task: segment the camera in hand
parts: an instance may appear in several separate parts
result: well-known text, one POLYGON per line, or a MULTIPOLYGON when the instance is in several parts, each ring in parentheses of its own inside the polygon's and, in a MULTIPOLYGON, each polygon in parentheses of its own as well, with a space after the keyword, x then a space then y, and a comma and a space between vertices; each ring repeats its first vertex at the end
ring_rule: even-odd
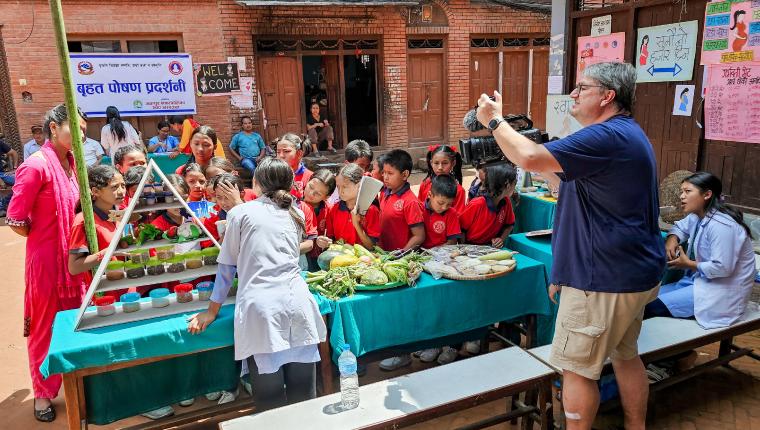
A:
MULTIPOLYGON (((474 165, 507 159, 492 136, 485 136, 481 137, 474 137, 459 140, 460 152, 464 163, 474 165)), ((504 120, 514 129, 521 134, 529 139, 534 141, 539 144, 543 143, 543 139, 541 131, 533 127, 532 121, 524 114, 518 115, 510 115, 504 116, 504 120)), ((463 123, 466 128, 473 132, 485 129, 477 119, 474 108, 465 117, 463 123)))

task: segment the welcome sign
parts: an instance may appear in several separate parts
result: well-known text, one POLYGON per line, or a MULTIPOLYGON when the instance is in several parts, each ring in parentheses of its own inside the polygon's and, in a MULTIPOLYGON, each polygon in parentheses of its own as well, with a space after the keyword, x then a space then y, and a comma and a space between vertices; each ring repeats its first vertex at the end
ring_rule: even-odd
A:
POLYGON ((241 90, 238 66, 237 62, 225 62, 221 63, 204 63, 194 64, 193 67, 195 74, 197 96, 216 96, 239 95, 241 90))

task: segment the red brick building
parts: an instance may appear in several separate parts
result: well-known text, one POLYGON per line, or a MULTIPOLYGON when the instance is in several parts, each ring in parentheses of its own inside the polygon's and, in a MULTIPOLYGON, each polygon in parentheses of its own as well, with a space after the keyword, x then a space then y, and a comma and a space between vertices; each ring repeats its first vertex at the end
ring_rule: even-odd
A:
MULTIPOLYGON (((229 97, 198 97, 196 119, 217 128, 225 143, 238 129, 240 115, 250 115, 267 139, 288 131, 304 132, 309 100, 323 100, 322 108, 335 128, 338 148, 353 138, 363 138, 384 148, 399 147, 422 148, 431 143, 454 142, 468 135, 460 121, 481 91, 501 88, 506 97, 505 113, 529 113, 539 125, 543 125, 548 68, 549 2, 519 2, 512 0, 399 0, 313 2, 284 0, 183 0, 114 2, 105 0, 63 0, 63 6, 70 51, 75 52, 188 52, 195 62, 227 61, 227 57, 246 57, 246 70, 240 75, 253 77, 255 109, 240 109, 232 105, 229 97), (269 127, 263 131, 264 117, 269 127)), ((13 143, 13 110, 17 116, 21 142, 28 140, 30 126, 40 122, 45 111, 64 99, 48 3, 44 0, 14 1, 0 0, 0 35, 7 60, 7 73, 0 69, 0 91, 14 103, 3 103, 2 122, 7 139, 13 143)), ((146 139, 153 135, 158 117, 132 118, 146 139)), ((97 139, 103 119, 90 120, 88 135, 97 139)))

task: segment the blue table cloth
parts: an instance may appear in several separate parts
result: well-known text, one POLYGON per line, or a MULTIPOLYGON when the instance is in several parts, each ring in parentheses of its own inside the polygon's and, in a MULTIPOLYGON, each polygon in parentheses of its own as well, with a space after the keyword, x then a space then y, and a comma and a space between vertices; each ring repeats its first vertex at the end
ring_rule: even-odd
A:
POLYGON ((515 225, 512 233, 518 233, 527 232, 552 228, 554 223, 554 216, 556 209, 556 201, 544 197, 535 193, 520 193, 520 204, 515 208, 515 225))

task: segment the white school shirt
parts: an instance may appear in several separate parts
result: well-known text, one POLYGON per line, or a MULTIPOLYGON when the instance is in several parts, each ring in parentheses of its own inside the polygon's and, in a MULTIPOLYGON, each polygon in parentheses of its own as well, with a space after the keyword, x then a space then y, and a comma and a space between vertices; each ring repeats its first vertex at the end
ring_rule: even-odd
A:
POLYGON ((114 162, 114 154, 122 147, 132 145, 141 149, 143 146, 138 134, 128 121, 122 121, 126 134, 125 139, 120 140, 112 134, 110 124, 104 125, 101 130, 101 143, 108 152, 108 154, 112 161, 112 165, 114 162))
MULTIPOLYGON (((300 228, 291 217, 288 210, 279 208, 269 199, 263 196, 255 200, 235 207, 228 212, 225 239, 218 259, 219 263, 237 266, 238 284, 234 321, 235 360, 243 360, 252 355, 267 354, 318 344, 326 339, 326 328, 316 302, 301 275, 298 263, 302 233, 300 228)), ((298 214, 303 216, 302 212, 296 207, 298 214)))
POLYGON ((743 227, 726 214, 712 210, 701 221, 697 215, 691 214, 676 223, 669 233, 678 237, 679 241, 689 240, 687 254, 694 248, 697 265, 697 273, 694 280, 694 314, 698 323, 706 329, 730 326, 741 318, 749 301, 756 271, 752 243, 743 227), (694 236, 697 225, 701 226, 694 236))
POLYGON ((100 143, 90 138, 86 138, 86 139, 83 145, 85 162, 87 165, 89 167, 97 163, 98 157, 104 155, 103 149, 100 143))

